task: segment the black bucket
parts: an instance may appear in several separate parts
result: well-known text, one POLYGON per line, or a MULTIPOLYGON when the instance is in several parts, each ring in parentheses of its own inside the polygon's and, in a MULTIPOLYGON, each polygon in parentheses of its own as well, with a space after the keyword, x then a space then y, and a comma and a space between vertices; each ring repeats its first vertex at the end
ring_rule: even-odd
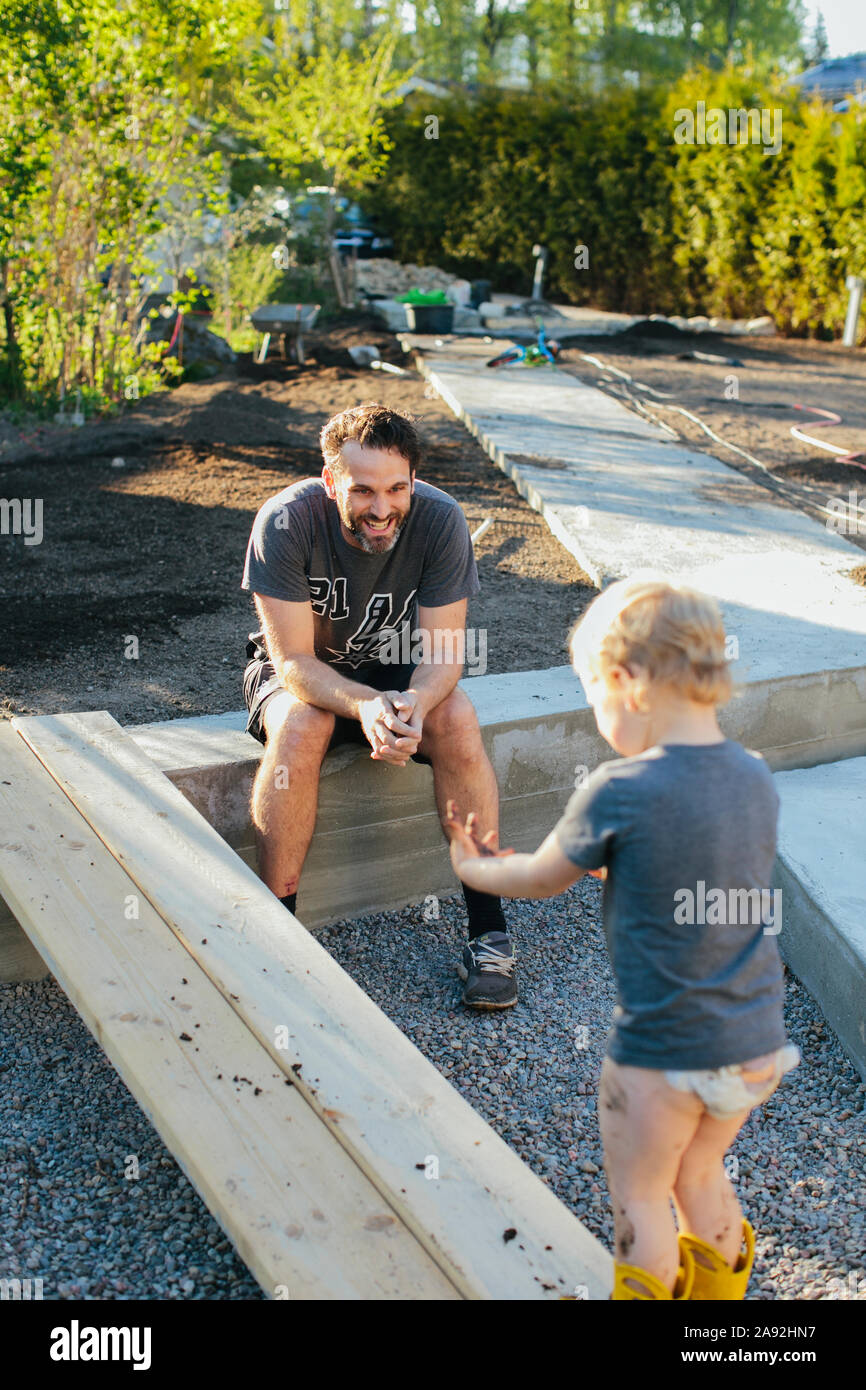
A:
POLYGON ((472 308, 477 308, 482 303, 490 301, 492 290, 492 282, 488 280, 479 280, 471 282, 471 294, 469 303, 472 308))
POLYGON ((447 334, 453 330, 454 304, 420 305, 405 304, 410 331, 428 334, 447 334))

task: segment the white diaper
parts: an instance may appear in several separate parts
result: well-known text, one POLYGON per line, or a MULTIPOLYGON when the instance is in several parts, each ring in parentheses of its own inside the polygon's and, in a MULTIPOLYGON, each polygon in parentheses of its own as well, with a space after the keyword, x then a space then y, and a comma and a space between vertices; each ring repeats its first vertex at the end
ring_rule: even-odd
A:
POLYGON ((774 1052, 740 1064, 723 1067, 713 1070, 679 1071, 665 1071, 664 1076, 669 1085, 680 1091, 693 1092, 702 1100, 707 1110, 716 1119, 726 1119, 751 1109, 765 1101, 777 1087, 783 1075, 797 1066, 801 1059, 799 1049, 788 1042, 774 1052))

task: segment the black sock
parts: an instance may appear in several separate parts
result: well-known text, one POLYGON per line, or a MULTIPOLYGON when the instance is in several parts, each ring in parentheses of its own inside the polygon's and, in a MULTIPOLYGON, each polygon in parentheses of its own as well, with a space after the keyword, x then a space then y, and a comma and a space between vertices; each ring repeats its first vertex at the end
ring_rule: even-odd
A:
POLYGON ((295 892, 279 899, 281 902, 290 912, 295 913, 296 907, 297 893, 295 892))
POLYGON ((497 896, 475 890, 464 883, 462 886, 468 914, 468 933, 470 940, 488 932, 507 932, 507 926, 501 906, 501 899, 497 896))

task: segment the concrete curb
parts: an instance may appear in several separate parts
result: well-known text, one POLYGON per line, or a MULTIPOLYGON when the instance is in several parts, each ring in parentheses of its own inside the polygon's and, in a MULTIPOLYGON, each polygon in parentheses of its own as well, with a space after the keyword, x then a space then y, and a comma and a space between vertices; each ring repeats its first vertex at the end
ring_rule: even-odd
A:
POLYGON ((862 757, 804 770, 786 772, 777 778, 781 804, 777 881, 782 890, 783 927, 779 940, 784 958, 818 1003, 861 1075, 866 1081, 866 858, 863 847, 866 806, 866 758, 862 757))
MULTIPOLYGON (((304 924, 314 930, 336 920, 420 902, 429 894, 445 897, 458 891, 434 804, 430 769, 413 763, 399 771, 374 763, 361 749, 349 746, 330 752, 323 766, 316 831, 301 882, 297 911, 304 924)), ((522 851, 536 848, 561 814, 579 775, 614 755, 600 736, 574 673, 567 667, 472 678, 460 683, 473 701, 501 792, 501 842, 522 851)), ((721 717, 726 734, 765 754, 773 770, 808 767, 866 751, 866 668, 843 671, 770 675, 746 685, 721 717)), ((254 842, 248 812, 249 793, 262 747, 245 732, 246 713, 236 713, 128 727, 130 735, 250 866, 255 866, 254 842)), ((38 978, 47 973, 40 959, 0 899, 0 981, 38 978)))

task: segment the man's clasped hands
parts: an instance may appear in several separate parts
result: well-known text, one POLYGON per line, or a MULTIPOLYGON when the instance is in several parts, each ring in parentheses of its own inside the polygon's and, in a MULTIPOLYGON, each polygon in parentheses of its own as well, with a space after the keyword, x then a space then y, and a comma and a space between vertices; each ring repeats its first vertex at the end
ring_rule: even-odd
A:
POLYGON ((371 758, 404 767, 411 756, 416 753, 422 736, 423 717, 418 706, 417 693, 392 690, 360 703, 359 719, 372 750, 371 758))

